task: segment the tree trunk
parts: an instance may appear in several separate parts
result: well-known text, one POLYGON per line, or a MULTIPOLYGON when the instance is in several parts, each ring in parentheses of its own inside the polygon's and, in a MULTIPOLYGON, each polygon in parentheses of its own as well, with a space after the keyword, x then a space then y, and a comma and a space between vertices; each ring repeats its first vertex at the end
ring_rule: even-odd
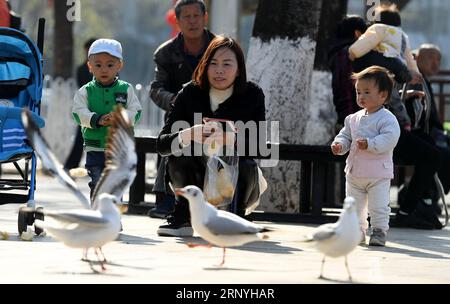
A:
POLYGON ((333 41, 335 34, 337 26, 343 19, 346 16, 348 4, 348 0, 335 0, 333 1, 323 1, 321 12, 319 29, 317 37, 317 43, 314 67, 315 70, 320 70, 324 71, 329 69, 328 64, 328 52, 330 45, 333 41))
POLYGON ((317 119, 308 120, 307 129, 307 134, 315 134, 312 144, 324 144, 334 136, 335 125, 337 117, 332 99, 331 72, 329 71, 328 52, 333 42, 337 25, 346 15, 348 0, 340 0, 336 1, 323 1, 320 20, 314 66, 311 85, 311 100, 314 101, 315 107, 311 109, 312 116, 317 119))
MULTIPOLYGON (((317 35, 322 1, 310 0, 286 0, 280 1, 260 0, 256 14, 255 23, 248 53, 247 65, 249 79, 257 83, 263 88, 266 98, 266 117, 268 121, 279 121, 280 142, 298 144, 312 143, 315 135, 306 133, 306 125, 308 120, 314 119, 311 115, 311 110, 316 107, 315 102, 310 99, 310 85, 314 62, 317 35)), ((299 162, 284 162, 278 164, 276 168, 264 168, 264 174, 267 178, 269 186, 267 192, 262 198, 261 209, 271 211, 286 212, 299 211, 300 166, 299 162)))
POLYGON ((332 99, 331 72, 329 71, 328 54, 329 48, 333 41, 337 24, 345 17, 347 9, 347 0, 339 0, 337 1, 323 1, 320 14, 320 19, 314 65, 311 84, 311 92, 310 99, 314 102, 314 107, 311 107, 310 112, 312 119, 308 119, 305 133, 313 135, 307 143, 325 145, 334 135, 335 124, 337 117, 332 99))
MULTIPOLYGON (((333 102, 332 81, 332 75, 329 67, 328 52, 335 39, 335 33, 338 23, 346 16, 348 0, 337 0, 333 1, 323 1, 321 13, 314 66, 311 85, 311 100, 315 102, 315 107, 311 109, 311 115, 317 119, 309 120, 306 129, 306 133, 316 134, 317 140, 313 143, 320 144, 325 144, 334 137, 336 127, 337 116, 333 102)), ((327 168, 327 176, 331 182, 327 187, 330 191, 324 194, 324 206, 330 207, 334 207, 336 202, 342 201, 344 195, 342 184, 344 181, 340 172, 343 170, 341 166, 330 163, 327 168)))
POLYGON ((54 60, 53 77, 61 77, 65 79, 72 77, 73 65, 73 39, 72 22, 68 21, 67 15, 68 7, 65 1, 58 0, 54 2, 54 16, 55 20, 54 33, 54 60))

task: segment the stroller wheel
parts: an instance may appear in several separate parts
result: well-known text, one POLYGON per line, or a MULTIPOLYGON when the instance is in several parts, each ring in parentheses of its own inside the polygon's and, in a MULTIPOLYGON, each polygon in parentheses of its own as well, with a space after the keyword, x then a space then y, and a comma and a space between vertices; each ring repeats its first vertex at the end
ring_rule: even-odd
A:
POLYGON ((19 209, 18 218, 18 228, 19 236, 23 233, 21 232, 26 232, 27 230, 28 221, 29 213, 23 210, 24 206, 19 209))
MULTIPOLYGON (((35 220, 37 219, 38 220, 44 221, 44 214, 40 212, 44 211, 43 210, 43 207, 37 207, 36 210, 37 211, 34 216, 35 220)), ((36 235, 40 235, 44 230, 43 229, 38 227, 35 224, 34 226, 34 230, 36 235)))

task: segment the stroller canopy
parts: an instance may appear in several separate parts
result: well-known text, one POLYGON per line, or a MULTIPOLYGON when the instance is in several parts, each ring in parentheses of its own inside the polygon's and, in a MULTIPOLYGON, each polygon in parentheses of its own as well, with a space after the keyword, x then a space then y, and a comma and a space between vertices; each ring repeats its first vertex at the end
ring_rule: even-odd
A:
POLYGON ((0 27, 0 84, 19 84, 29 80, 28 88, 26 88, 30 96, 35 103, 41 101, 43 77, 41 55, 39 50, 31 39, 23 33, 14 29, 8 28, 0 27))

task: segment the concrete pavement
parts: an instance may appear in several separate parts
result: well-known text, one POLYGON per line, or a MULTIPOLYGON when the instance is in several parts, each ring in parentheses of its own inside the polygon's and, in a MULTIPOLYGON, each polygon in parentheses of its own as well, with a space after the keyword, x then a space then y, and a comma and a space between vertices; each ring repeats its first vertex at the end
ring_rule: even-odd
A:
MULTIPOLYGON (((263 224, 276 229, 270 235, 269 241, 248 244, 239 248, 228 248, 225 267, 215 266, 221 261, 222 251, 219 247, 188 249, 186 242, 203 242, 198 238, 170 238, 157 236, 156 229, 164 221, 143 216, 123 215, 123 231, 118 240, 107 245, 102 249, 110 263, 106 266, 107 270, 100 274, 93 274, 87 263, 80 261, 82 251, 67 247, 48 236, 35 238, 30 242, 20 240, 17 231, 17 219, 18 205, 9 204, 0 206, 0 231, 6 231, 9 235, 9 239, 0 241, 0 283, 245 283, 347 283, 347 275, 343 258, 327 260, 324 273, 328 280, 318 279, 322 256, 311 245, 298 241, 301 237, 314 229, 315 225, 268 223, 263 224)), ((358 246, 356 250, 349 255, 349 264, 355 283, 450 283, 450 228, 432 231, 392 228, 389 233, 387 247, 381 248, 358 246)), ((39 174, 36 198, 47 209, 82 207, 71 194, 52 178, 39 174)), ((76 180, 80 187, 88 194, 87 177, 76 180)))

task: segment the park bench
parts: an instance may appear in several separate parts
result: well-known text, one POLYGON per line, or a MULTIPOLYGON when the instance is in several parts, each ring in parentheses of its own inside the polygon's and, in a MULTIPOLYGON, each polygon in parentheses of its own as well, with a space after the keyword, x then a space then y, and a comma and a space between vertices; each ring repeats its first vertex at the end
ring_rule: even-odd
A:
MULTIPOLYGON (((335 184, 334 175, 336 162, 345 162, 345 156, 336 156, 332 154, 329 146, 311 145, 279 144, 279 160, 301 161, 301 172, 299 212, 294 214, 265 212, 255 211, 249 217, 254 220, 264 220, 290 222, 315 223, 334 222, 340 210, 331 208, 326 212, 324 207, 335 201, 335 184)), ((157 137, 148 136, 150 137, 135 137, 137 158, 137 173, 134 181, 130 188, 129 201, 129 213, 144 213, 148 208, 144 202, 145 190, 145 182, 146 178, 145 174, 146 158, 146 153, 157 153, 156 146, 157 137)), ((343 200, 343 192, 340 199, 343 200)), ((331 204, 331 207, 336 207, 331 204)))
MULTIPOLYGON (((337 167, 336 163, 344 163, 346 156, 336 156, 332 154, 329 145, 313 145, 279 144, 279 161, 301 161, 299 206, 298 213, 278 213, 255 211, 248 217, 253 220, 263 220, 289 222, 316 223, 334 222, 340 211, 336 206, 344 200, 345 193, 343 182, 343 165, 337 167), (341 175, 336 179, 336 173, 341 175), (335 184, 339 180, 342 184, 335 184)), ((146 158, 146 153, 157 153, 156 146, 157 137, 136 137, 136 150, 138 158, 136 178, 130 188, 129 209, 131 213, 145 213, 149 207, 144 203, 146 180, 145 172, 146 158)), ((444 94, 444 86, 450 85, 450 80, 444 77, 450 76, 450 71, 442 71, 439 77, 431 78, 432 83, 439 86, 439 92, 435 95, 439 96, 439 111, 441 120, 445 122, 445 107, 449 94, 444 94)), ((404 167, 413 165, 396 161, 395 166, 393 185, 400 186, 405 180, 406 171, 404 167)), ((445 205, 445 199, 441 196, 441 198, 445 205)), ((446 216, 446 223, 449 217, 446 216)))

